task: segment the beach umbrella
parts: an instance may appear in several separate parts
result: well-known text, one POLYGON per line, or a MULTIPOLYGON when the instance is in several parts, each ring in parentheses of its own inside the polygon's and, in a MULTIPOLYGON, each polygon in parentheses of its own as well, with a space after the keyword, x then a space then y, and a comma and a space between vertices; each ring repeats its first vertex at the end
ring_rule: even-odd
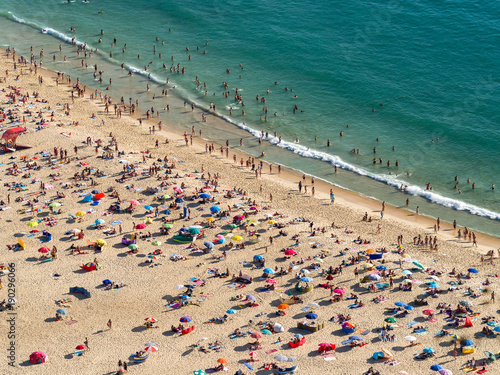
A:
POLYGON ((213 249, 215 246, 212 242, 208 241, 206 241, 205 240, 204 245, 207 249, 213 249))
POLYGON ((150 346, 156 346, 158 345, 154 342, 147 342, 145 345, 144 343, 145 347, 150 346))
POLYGON ((49 206, 50 207, 57 207, 61 206, 61 203, 57 202, 52 202, 54 203, 50 203, 49 206))
POLYGON ((157 259, 156 256, 155 256, 151 254, 150 254, 147 256, 149 260, 150 259, 156 260, 157 259))
POLYGON ((287 249, 286 251, 285 249, 285 255, 295 255, 296 253, 297 252, 291 249, 287 249))
POLYGON ((370 254, 374 254, 376 252, 375 249, 368 249, 367 248, 366 253, 370 254))
POLYGON ((280 304, 276 307, 280 310, 283 310, 289 308, 289 305, 287 304, 280 304))
POLYGON ((232 240, 237 241, 241 241, 244 239, 241 237, 242 236, 236 235, 232 237, 232 240))
POLYGON ((309 277, 304 277, 300 278, 300 281, 307 282, 305 283, 313 282, 313 279, 309 277))
POLYGON ((442 369, 438 371, 440 375, 453 375, 452 371, 448 369, 442 369))
POLYGON ((138 245, 136 244, 132 244, 128 245, 128 248, 132 250, 134 250, 138 249, 138 245))
POLYGON ((94 200, 95 199, 99 200, 105 198, 106 195, 105 194, 101 192, 102 193, 98 193, 94 196, 94 200))
POLYGON ((159 246, 161 245, 161 241, 157 240, 153 241, 151 244, 154 246, 159 246))
POLYGON ((75 215, 79 217, 81 217, 87 214, 85 213, 87 212, 82 211, 78 211, 75 215))
POLYGON ((467 300, 462 300, 458 303, 461 305, 465 307, 472 307, 473 305, 473 303, 471 301, 467 300))
POLYGON ((79 345, 74 349, 78 350, 82 350, 86 348, 86 346, 82 344, 79 345))
POLYGON ((333 290, 334 292, 335 293, 340 294, 344 294, 345 292, 345 290, 338 288, 337 288, 333 290))
POLYGON ((108 285, 112 284, 112 281, 110 279, 107 279, 103 280, 102 284, 104 285, 108 285))
POLYGON ((145 321, 156 322, 158 321, 154 318, 152 317, 148 317, 144 319, 145 321))
POLYGON ((324 260, 318 257, 314 257, 316 258, 312 258, 317 261, 317 262, 324 263, 324 260))
POLYGON ((38 252, 42 253, 46 253, 50 252, 50 249, 47 247, 42 247, 38 249, 38 252))
POLYGON ((26 225, 29 227, 34 227, 38 226, 38 223, 36 222, 30 222, 26 225))
POLYGON ((299 334, 295 334, 294 337, 300 339, 304 338, 303 337, 303 335, 299 334))
POLYGON ((251 337, 257 339, 262 338, 263 336, 261 332, 255 332, 251 334, 251 337))
POLYGON ((404 308, 409 311, 414 310, 414 307, 410 305, 406 305, 404 308))
POLYGON ((427 310, 423 310, 422 313, 422 314, 426 315, 430 315, 434 314, 435 311, 431 309, 425 309, 427 310))
POLYGON ((221 210, 220 207, 216 206, 212 206, 210 209, 211 212, 213 213, 217 213, 221 210))
POLYGON ((174 226, 172 225, 174 224, 167 223, 163 224, 163 227, 169 229, 170 229, 174 226))
POLYGON ((413 261, 415 262, 412 262, 415 266, 421 269, 424 269, 425 268, 422 264, 417 261, 413 261))
POLYGON ((182 295, 181 298, 184 299, 190 299, 192 298, 186 295, 182 295))
POLYGON ((231 314, 236 314, 237 312, 237 311, 233 309, 230 309, 225 312, 229 314, 233 315, 231 314))
POLYGON ((434 282, 432 284, 431 282, 428 286, 431 288, 432 288, 436 289, 440 287, 439 284, 438 284, 434 282))
POLYGON ((386 322, 391 323, 395 323, 397 320, 393 317, 388 317, 383 320, 386 322))
POLYGON ((474 341, 469 339, 464 340, 461 344, 463 346, 472 346, 474 345, 474 341))
POLYGON ((146 228, 146 224, 141 224, 143 223, 139 224, 136 225, 136 229, 142 229, 146 228))
POLYGON ((381 276, 377 274, 371 274, 367 277, 371 280, 377 281, 381 279, 381 276))
POLYGON ((188 232, 192 234, 199 234, 201 233, 200 229, 196 228, 189 228, 188 232))
POLYGON ((261 260, 265 258, 262 256, 263 255, 258 254, 256 255, 254 255, 253 259, 256 260, 261 260))
POLYGON ((258 207, 254 206, 252 206, 251 205, 250 210, 258 210, 258 207))
POLYGON ((228 360, 223 358, 220 358, 216 361, 219 363, 223 364, 227 364, 228 362, 228 360))
POLYGON ((147 211, 153 211, 154 209, 151 205, 147 205, 143 207, 145 208, 144 209, 147 211))
POLYGON ((387 269, 387 267, 382 265, 378 265, 380 266, 376 266, 376 269, 380 271, 388 270, 387 269))
POLYGON ((244 215, 237 215, 235 216, 234 216, 233 220, 236 221, 240 221, 246 218, 245 217, 244 215))
POLYGON ((56 310, 56 312, 62 315, 67 315, 68 313, 68 311, 64 309, 60 309, 56 310))
POLYGON ((500 333, 500 326, 497 325, 493 330, 498 333, 499 331, 500 333))
POLYGON ((412 336, 406 336, 404 339, 410 342, 416 341, 417 339, 416 337, 412 336))
POLYGON ((254 371, 253 367, 248 363, 247 362, 243 362, 243 363, 246 367, 252 371, 254 371))
POLYGON ((97 268, 96 264, 92 262, 89 262, 85 264, 81 267, 84 269, 88 271, 92 271, 97 269, 97 268))
POLYGON ((176 193, 180 193, 179 194, 183 192, 183 189, 177 186, 174 186, 173 189, 176 193))
POLYGON ((436 351, 432 348, 428 347, 426 348, 425 349, 424 347, 423 352, 426 353, 430 354, 435 352, 436 351))
POLYGON ((478 274, 476 273, 480 272, 478 270, 473 268, 469 268, 468 271, 470 273, 478 274))
POLYGON ((96 221, 95 219, 95 224, 97 225, 101 225, 105 223, 105 220, 101 219, 97 219, 96 221))
POLYGON ((188 316, 183 316, 182 318, 181 316, 180 322, 183 323, 188 323, 192 321, 192 319, 188 316))
POLYGON ((150 346, 146 346, 144 350, 147 352, 154 352, 158 351, 158 347, 155 345, 148 345, 150 346))
POLYGON ((439 281, 440 280, 439 277, 435 276, 436 275, 432 275, 429 277, 436 281, 439 281))
POLYGON ((212 222, 216 220, 212 217, 209 217, 205 220, 208 222, 212 222))
POLYGON ((261 332, 266 335, 272 335, 272 332, 267 329, 263 329, 261 332))
POLYGON ((254 351, 250 351, 252 352, 249 352, 249 356, 252 357, 259 355, 258 354, 258 353, 254 351))
POLYGON ((200 194, 199 197, 199 198, 206 199, 210 198, 211 196, 210 194, 202 193, 204 194, 200 194))
POLYGON ((405 307, 406 305, 406 303, 402 302, 395 302, 394 304, 397 306, 401 307, 405 307))
POLYGON ((100 193, 100 191, 96 189, 95 189, 91 191, 91 194, 96 194, 100 193))
POLYGON ((278 282, 274 279, 268 279, 267 278, 266 283, 272 284, 276 284, 278 282))
POLYGON ((207 373, 203 370, 199 369, 201 370, 197 370, 193 371, 193 374, 196 375, 206 375, 207 373))
POLYGON ((451 338, 453 341, 460 340, 461 338, 459 335, 455 334, 450 334, 451 338))
POLYGON ((412 272, 408 270, 404 270, 400 272, 406 275, 411 275, 412 273, 412 272))
POLYGON ((308 306, 313 307, 319 307, 319 304, 315 303, 316 302, 312 302, 308 304, 308 306))
POLYGON ((286 362, 288 359, 288 357, 284 355, 280 354, 281 355, 277 355, 273 358, 277 361, 286 362))
POLYGON ((430 369, 434 371, 438 371, 444 368, 442 366, 438 364, 435 364, 431 366, 430 369))
POLYGON ((269 268, 265 268, 263 271, 264 273, 269 274, 274 274, 275 272, 273 269, 269 268))
POLYGON ((247 294, 246 297, 247 299, 252 301, 256 301, 256 299, 253 295, 247 294))
POLYGON ((362 340, 364 339, 359 336, 350 336, 349 339, 351 340, 360 341, 364 341, 362 340))
POLYGON ((313 320, 318 318, 318 315, 313 313, 308 313, 307 315, 306 313, 306 318, 309 319, 313 320))
POLYGON ((273 220, 269 220, 267 223, 267 224, 272 225, 276 224, 277 222, 276 221, 272 219, 273 220))
POLYGON ((134 206, 139 206, 141 203, 138 201, 134 199, 130 199, 132 200, 129 200, 129 203, 134 206))
POLYGON ((165 194, 161 196, 160 199, 165 199, 163 200, 168 199, 170 198, 170 195, 166 194, 165 194))
POLYGON ((310 271, 306 269, 302 269, 300 272, 306 275, 311 273, 310 272, 310 271))

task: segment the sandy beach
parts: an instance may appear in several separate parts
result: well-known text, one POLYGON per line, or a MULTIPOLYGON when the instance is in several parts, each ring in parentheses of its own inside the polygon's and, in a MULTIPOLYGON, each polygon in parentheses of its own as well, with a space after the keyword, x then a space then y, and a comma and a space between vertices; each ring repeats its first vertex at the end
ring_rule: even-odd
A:
MULTIPOLYGON (((432 374, 431 365, 439 364, 457 374, 473 356, 478 366, 485 358, 485 351, 500 352, 497 340, 481 335, 487 318, 499 314, 491 292, 498 292, 497 270, 499 239, 476 232, 478 245, 458 237, 458 230, 443 222, 435 234, 434 220, 386 205, 382 219, 380 203, 334 187, 335 203, 330 202, 330 186, 297 173, 264 163, 259 177, 245 162, 251 157, 229 148, 228 154, 218 145, 209 153, 196 127, 192 143, 181 134, 170 133, 168 123, 153 134, 148 130, 156 123, 140 122, 126 114, 117 119, 112 106, 106 115, 103 99, 91 99, 89 87, 80 99, 70 83, 51 72, 43 72, 43 84, 39 84, 38 74, 29 74, 29 65, 13 67, 12 55, 1 54, 3 130, 23 125, 27 130, 16 141, 33 147, 1 155, 3 252, 0 261, 9 271, 1 278, 0 301, 15 298, 12 309, 1 311, 0 341, 3 352, 2 373, 57 374, 116 374, 119 360, 127 362, 129 374, 187 374, 216 367, 219 359, 227 359, 227 373, 269 374, 276 370, 263 368, 273 362, 282 367, 298 365, 297 373, 363 374, 371 367, 383 374, 432 374), (203 230, 194 241, 175 242, 181 227, 203 230), (148 342, 156 347, 144 363, 133 364, 129 356, 145 349, 148 342), (343 332, 338 315, 349 316, 356 329, 351 334, 343 332), (417 237, 437 239, 438 251, 414 243, 417 237), (475 354, 462 354, 459 344, 466 339, 474 340, 475 354), (265 276, 253 258, 260 255, 275 273, 265 276), (318 353, 319 343, 333 343, 337 348, 325 357, 318 353), (465 315, 452 318, 461 300, 472 303, 465 315), (303 303, 290 304, 279 316, 277 306, 296 295, 303 303), (47 354, 45 363, 33 364, 28 360, 34 351, 47 354), (122 237, 136 235, 137 253, 122 243, 122 237), (196 327, 184 335, 171 330, 185 316, 184 328, 196 327), (460 336, 455 360, 453 337, 435 335, 444 330, 460 336), (305 336, 305 344, 296 348, 288 347, 295 334, 305 336), (388 324, 395 341, 381 340, 382 329, 388 324), (433 358, 415 359, 426 347, 435 350, 433 358), (264 328, 275 327, 275 322, 283 327, 282 333, 262 334, 264 328), (383 348, 392 355, 379 361, 371 357, 383 348), (313 333, 297 327, 300 321, 321 329, 313 333), (232 278, 239 275, 250 275, 253 283, 246 284, 232 278), (98 270, 86 271, 81 265, 97 261, 98 270), (302 287, 315 286, 310 292, 301 294, 295 287, 298 282, 302 287), (278 362, 274 356, 296 357, 294 362, 278 362), (69 293, 73 287, 83 288, 91 295, 69 293), (298 180, 309 186, 307 193, 298 191, 298 180), (99 238, 107 243, 101 252, 94 245, 99 238), (145 327, 146 318, 154 318, 156 328, 145 327), (249 335, 262 336, 254 350, 248 343, 257 340, 249 335), (215 245, 213 251, 205 254, 206 240, 215 245), (81 355, 75 355, 76 347, 87 342, 81 355), (249 334, 244 337, 230 337, 235 330, 249 334), (81 238, 66 233, 71 230, 85 233, 81 238), (46 262, 41 256, 50 257, 56 247, 56 258, 46 262), (352 335, 362 338, 342 345, 352 335), (419 344, 413 345, 406 338, 413 335, 419 344), (184 306, 177 302, 188 291, 184 306), (56 309, 67 311, 56 320, 56 309), (215 276, 229 269, 230 277, 215 276), (402 290, 402 285, 412 284, 411 291, 402 290), (427 301, 426 306, 415 304, 416 299, 427 301), (474 327, 463 327, 467 317, 474 327), (108 289, 102 281, 109 280, 113 283, 108 289), (365 211, 372 221, 362 221, 365 211), (430 317, 422 311, 434 309, 430 317), (42 231, 51 233, 49 242, 42 231), (105 193, 100 199, 93 191, 105 193), (308 320, 307 313, 318 315, 308 320), (177 199, 181 206, 171 207, 177 199), (496 256, 490 261, 489 250, 496 256), (216 205, 219 213, 210 211, 216 205), (337 294, 337 302, 329 301, 337 294)), ((217 120, 209 116, 206 126, 217 126, 217 120)), ((486 368, 495 374, 496 362, 486 368)))

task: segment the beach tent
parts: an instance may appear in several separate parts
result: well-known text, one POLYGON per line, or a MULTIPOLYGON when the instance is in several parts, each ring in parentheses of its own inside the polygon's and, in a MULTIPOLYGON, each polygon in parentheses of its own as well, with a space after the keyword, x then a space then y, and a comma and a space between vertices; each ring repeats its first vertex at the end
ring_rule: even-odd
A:
POLYGON ((29 360, 32 364, 36 364, 45 363, 47 359, 47 355, 45 353, 41 352, 34 352, 30 355, 29 360))
POLYGON ((69 293, 74 294, 82 294, 90 298, 91 296, 90 292, 86 289, 82 287, 71 287, 69 293))

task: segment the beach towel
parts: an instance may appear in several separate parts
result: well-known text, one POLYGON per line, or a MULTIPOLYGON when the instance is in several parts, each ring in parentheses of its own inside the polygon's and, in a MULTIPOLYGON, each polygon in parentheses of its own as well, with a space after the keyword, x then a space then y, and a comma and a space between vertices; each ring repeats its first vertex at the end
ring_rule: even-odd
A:
POLYGON ((335 356, 332 354, 323 354, 322 356, 325 361, 329 361, 336 360, 335 356))
POLYGON ((66 322, 67 325, 71 325, 75 323, 77 323, 77 321, 75 320, 71 320, 66 322))
POLYGON ((488 371, 489 370, 483 369, 485 370, 478 370, 477 372, 478 374, 482 374, 488 371))
POLYGON ((273 353, 277 351, 277 349, 269 349, 271 350, 267 350, 266 353, 269 354, 273 353))
POLYGON ((419 324, 417 323, 419 322, 413 321, 406 324, 410 327, 411 327, 416 324, 419 324))

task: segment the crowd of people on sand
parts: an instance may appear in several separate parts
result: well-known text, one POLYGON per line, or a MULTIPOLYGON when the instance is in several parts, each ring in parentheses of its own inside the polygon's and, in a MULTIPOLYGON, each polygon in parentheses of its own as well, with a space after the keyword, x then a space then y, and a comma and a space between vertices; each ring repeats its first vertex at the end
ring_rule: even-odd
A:
MULTIPOLYGON (((79 194, 100 185, 103 179, 110 178, 118 184, 127 183, 124 189, 113 187, 106 193, 114 200, 105 216, 128 214, 120 217, 135 218, 139 205, 123 200, 121 195, 131 194, 146 188, 140 182, 142 178, 149 178, 148 193, 156 194, 170 193, 175 181, 182 180, 178 187, 184 191, 182 199, 190 204, 190 210, 199 201, 200 214, 206 209, 205 205, 221 205, 227 204, 227 208, 211 215, 214 221, 206 223, 196 214, 181 212, 186 205, 173 201, 179 194, 165 200, 156 195, 150 204, 167 204, 169 214, 162 214, 157 206, 145 219, 148 230, 136 231, 136 222, 131 232, 136 240, 148 242, 158 235, 169 236, 172 231, 163 225, 182 220, 190 224, 203 226, 206 231, 217 231, 229 221, 237 227, 235 232, 250 238, 257 235, 248 221, 255 220, 258 225, 272 218, 275 223, 266 225, 270 237, 263 256, 274 257, 290 261, 289 265, 276 265, 262 275, 266 260, 254 263, 249 270, 254 272, 252 277, 242 273, 214 269, 207 280, 196 280, 196 287, 216 284, 218 279, 226 279, 240 289, 250 284, 263 281, 263 293, 273 296, 282 288, 283 281, 298 282, 314 272, 314 278, 319 282, 313 293, 326 293, 320 296, 339 306, 347 300, 352 312, 335 314, 329 321, 333 326, 351 322, 360 316, 359 308, 366 306, 356 291, 346 293, 346 272, 352 269, 357 286, 367 285, 368 290, 378 294, 367 303, 381 304, 390 299, 381 291, 389 289, 394 293, 420 288, 426 297, 419 296, 404 306, 392 307, 383 311, 400 319, 408 317, 414 308, 433 305, 436 298, 452 297, 459 288, 467 298, 475 299, 490 296, 494 302, 495 293, 484 287, 493 285, 498 275, 490 275, 482 281, 479 292, 475 280, 475 271, 458 269, 458 265, 448 272, 442 263, 418 271, 404 256, 411 252, 415 257, 423 248, 438 252, 441 223, 437 218, 433 233, 418 234, 410 241, 403 241, 403 234, 397 235, 397 245, 394 249, 382 243, 374 250, 379 257, 373 260, 364 246, 376 241, 347 227, 337 235, 333 233, 328 237, 329 228, 302 217, 289 218, 272 207, 272 194, 269 200, 260 202, 250 197, 252 193, 238 186, 230 188, 222 185, 223 177, 220 173, 212 174, 203 169, 195 174, 186 172, 170 159, 144 149, 140 155, 121 151, 116 137, 110 134, 108 139, 86 139, 80 147, 75 146, 74 155, 68 155, 68 150, 55 147, 48 152, 37 153, 37 160, 17 161, 6 168, 7 176, 27 178, 40 183, 40 190, 36 196, 27 195, 26 184, 10 181, 4 185, 13 194, 21 194, 13 202, 25 204, 32 210, 38 207, 41 199, 64 202, 65 211, 73 204, 69 190, 79 194), (67 193, 57 191, 52 195, 42 178, 34 178, 43 171, 43 162, 52 166, 56 159, 65 164, 80 162, 81 169, 66 180, 64 173, 52 172, 47 181, 60 183, 67 193), (127 162, 116 176, 91 166, 91 156, 113 162, 126 155, 142 159, 145 169, 127 162), (446 289, 433 284, 419 286, 419 278, 442 278, 446 276, 454 283, 446 289), (333 254, 332 247, 343 242, 351 242, 360 248, 339 250, 339 254, 333 254), (281 243, 288 242, 279 253, 268 252, 274 241, 281 243), (381 287, 370 281, 368 275, 376 275, 377 281, 387 281, 387 286, 381 287), (232 221, 231 216, 236 213, 242 214, 244 220, 232 221), (410 265, 409 274, 399 275, 405 265, 410 265), (200 194, 211 190, 211 197, 201 199, 200 194), (365 273, 369 280, 359 279, 359 273, 365 273), (299 241, 308 241, 317 236, 312 243, 304 244, 299 241), (156 230, 150 229, 157 223, 162 226, 156 230), (155 179, 157 186, 151 186, 151 179, 155 179), (279 282, 268 279, 282 277, 279 282)), ((447 301, 436 303, 438 312, 429 312, 424 323, 413 325, 410 329, 416 334, 429 328, 428 322, 443 317, 449 330, 463 326, 467 318, 479 313, 480 307, 447 301)), ((6 111, 9 121, 20 120, 22 115, 35 120, 42 126, 57 121, 49 106, 38 112, 32 110, 23 114, 13 107, 6 111)), ((217 260, 223 262, 232 257, 257 248, 251 241, 230 240, 222 246, 223 252, 217 260)), ((81 245, 87 238, 84 230, 72 234, 72 243, 68 250, 72 255, 85 255, 95 249, 91 244, 81 245)), ((234 338, 252 336, 249 325, 274 332, 275 322, 265 319, 236 329, 229 335, 234 338)), ((266 309, 266 295, 260 299, 242 293, 229 298, 242 304, 241 309, 260 307, 266 309)), ((7 97, 12 105, 15 101, 45 103, 38 94, 26 95, 20 93, 20 88, 8 86, 7 97)), ((388 343, 398 342, 398 326, 388 323, 379 329, 380 335, 372 340, 388 343)), ((178 304, 178 309, 193 303, 188 300, 194 295, 194 287, 188 287, 180 295, 168 299, 170 305, 178 304)), ((50 208, 51 215, 40 219, 37 224, 52 227, 64 224, 56 217, 62 213, 61 208, 50 208)), ((218 339, 206 345, 194 344, 189 348, 197 348, 204 353, 225 350, 227 346, 218 339)), ((458 229, 454 222, 458 240, 468 241, 477 248, 477 237, 469 228, 458 229)), ((493 315, 481 318, 483 336, 492 337, 496 332, 488 323, 500 323, 493 315)), ((112 236, 122 235, 122 226, 111 228, 103 224, 97 224, 93 230, 112 236)), ((221 312, 210 317, 205 323, 222 324, 232 320, 230 314, 221 312)), ((249 157, 245 165, 260 178, 263 168, 263 163, 249 157)), ((165 254, 159 249, 147 253, 149 266, 162 265, 153 260, 165 254)), ((304 303, 305 296, 294 293, 281 297, 293 304, 304 303)), ((107 111, 114 106, 110 96, 94 92, 92 97, 102 99, 107 111)), ((267 343, 258 337, 246 345, 251 350, 261 350, 267 343)), ((193 242, 185 247, 189 251, 200 251, 202 239, 193 237, 193 242)), ((168 258, 174 262, 188 261, 191 257, 181 254, 173 254, 168 258)), ((42 255, 42 259, 58 260, 58 248, 53 246, 49 255, 42 255)), ((12 310, 17 306, 4 299, 0 304, 0 310, 12 310)), ((120 289, 128 284, 110 282, 103 290, 120 289)), ((367 345, 366 341, 352 339, 348 345, 358 348, 367 345)), ((81 97, 86 91, 77 80, 73 90, 81 97)), ((145 321, 145 329, 159 328, 157 321, 145 321)), ((465 364, 470 368, 477 369, 480 362, 473 358, 465 364)), ((171 326, 171 331, 180 333, 187 328, 182 324, 171 326)), ((481 257, 481 267, 486 255, 492 265, 495 252, 491 251, 481 257)), ((376 221, 366 212, 362 219, 363 225, 376 221)), ((120 360, 118 373, 127 372, 127 363, 120 360)), ((282 308, 275 317, 283 319, 291 318, 282 308)), ((277 369, 279 364, 266 362, 262 367, 266 369, 277 369)), ((443 328, 436 336, 443 338, 452 333, 443 328)), ((425 352, 418 355, 418 359, 426 359, 435 355, 425 352)), ((305 176, 299 187, 299 193, 307 189, 305 176)), ((220 150, 227 158, 230 148, 227 144, 220 150)), ((123 102, 114 109, 122 111, 128 108, 123 102)), ((66 105, 59 109, 70 115, 71 108, 66 105)), ((303 339, 297 336, 290 339, 290 343, 298 343, 303 339)), ((491 363, 483 359, 481 366, 484 371, 491 363)), ((73 223, 84 223, 85 217, 74 218, 73 223)), ((213 371, 224 371, 225 367, 221 362, 213 371)), ((138 255, 142 250, 131 248, 129 254, 138 255)), ((366 374, 380 374, 371 366, 366 374)), ((64 316, 57 312, 56 320, 63 320, 64 316)), ((139 351, 134 354, 140 358, 146 351, 139 351)), ((211 144, 206 153, 216 151, 211 144)), ((318 322, 308 322, 309 326, 318 326, 318 322)), ((6 199, 9 205, 12 199, 9 193, 6 199)), ((333 222, 331 228, 342 229, 333 222)), ((61 298, 60 304, 71 302, 61 298)), ((95 266, 100 267, 99 261, 94 259, 95 266)), ((269 313, 261 311, 258 318, 269 313)), ((147 203, 148 199, 142 199, 139 204, 147 203)), ((279 336, 275 343, 283 342, 279 336)), ((204 261, 197 266, 204 267, 204 261)))

